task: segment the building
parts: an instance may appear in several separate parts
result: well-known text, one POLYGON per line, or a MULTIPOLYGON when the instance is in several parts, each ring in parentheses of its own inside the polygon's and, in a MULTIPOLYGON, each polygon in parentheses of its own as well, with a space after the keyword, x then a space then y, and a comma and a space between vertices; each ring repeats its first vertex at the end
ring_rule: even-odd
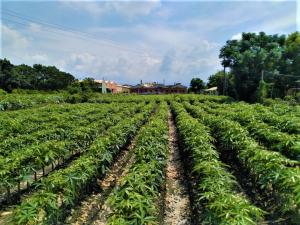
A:
POLYGON ((159 84, 155 82, 153 83, 146 83, 144 84, 141 82, 142 83, 131 87, 131 93, 144 94, 182 94, 187 93, 187 87, 184 86, 179 83, 175 83, 174 85, 169 85, 159 84))
POLYGON ((205 91, 204 92, 210 95, 218 95, 218 91, 217 87, 212 87, 208 89, 203 90, 205 91))
POLYGON ((108 92, 113 93, 117 93, 118 90, 117 83, 116 83, 113 81, 99 80, 95 80, 95 82, 101 84, 103 88, 102 89, 102 93, 106 93, 108 92))
POLYGON ((130 93, 131 89, 131 86, 127 85, 121 85, 117 84, 117 93, 130 93))

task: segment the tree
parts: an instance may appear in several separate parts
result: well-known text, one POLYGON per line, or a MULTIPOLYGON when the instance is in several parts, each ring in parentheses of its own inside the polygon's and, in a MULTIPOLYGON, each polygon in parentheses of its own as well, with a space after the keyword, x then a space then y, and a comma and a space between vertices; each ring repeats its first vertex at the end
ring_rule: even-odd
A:
POLYGON ((49 90, 54 90, 65 89, 69 85, 75 81, 75 77, 68 73, 60 71, 60 70, 53 66, 45 66, 38 64, 33 65, 33 67, 28 66, 23 64, 16 66, 12 64, 6 59, 0 59, 1 72, 0 75, 0 88, 10 92, 14 89, 26 89, 49 90))
POLYGON ((261 80, 264 72, 267 71, 275 74, 279 72, 283 51, 284 53, 285 36, 271 35, 266 35, 263 31, 258 34, 252 33, 243 33, 241 41, 233 40, 227 41, 226 45, 222 48, 219 56, 222 60, 222 65, 231 69, 234 92, 236 93, 236 98, 240 100, 251 101, 257 100, 257 92, 259 87, 259 83, 261 80))
POLYGON ((93 78, 87 77, 89 78, 86 78, 80 82, 80 84, 83 92, 84 91, 101 91, 101 84, 97 83, 93 78))
POLYGON ((234 88, 234 78, 232 74, 227 72, 225 73, 225 77, 224 75, 224 71, 218 71, 218 72, 210 76, 208 79, 207 87, 209 88, 212 87, 217 87, 217 88, 219 95, 223 95, 224 93, 224 88, 226 88, 226 93, 230 96, 236 98, 237 95, 234 88), (226 78, 226 87, 225 87, 224 83, 226 78))
POLYGON ((12 90, 12 72, 13 66, 10 62, 9 60, 5 59, 1 59, 0 62, 0 88, 4 89, 6 91, 11 92, 12 90))
POLYGON ((286 40, 285 45, 286 46, 285 51, 283 55, 283 63, 281 72, 287 74, 295 75, 296 76, 300 76, 300 32, 294 32, 288 36, 286 40))
POLYGON ((193 78, 190 83, 190 91, 195 93, 199 93, 205 88, 205 84, 204 81, 199 78, 193 78))
POLYGON ((257 100, 261 102, 266 98, 268 97, 268 87, 267 83, 263 80, 262 79, 259 83, 259 87, 257 91, 257 100))

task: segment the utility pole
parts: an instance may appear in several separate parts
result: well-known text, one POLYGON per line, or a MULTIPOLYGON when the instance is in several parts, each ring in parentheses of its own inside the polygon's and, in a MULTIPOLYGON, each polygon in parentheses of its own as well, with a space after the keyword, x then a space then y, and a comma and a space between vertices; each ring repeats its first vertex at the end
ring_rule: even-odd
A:
MULTIPOLYGON (((224 64, 224 71, 223 69, 224 76, 224 80, 223 91, 223 95, 226 95, 227 93, 227 84, 226 71, 226 67, 224 64)), ((225 58, 224 59, 225 61, 225 58)))
POLYGON ((107 93, 105 79, 104 81, 104 77, 103 76, 102 85, 102 93, 105 94, 107 93))

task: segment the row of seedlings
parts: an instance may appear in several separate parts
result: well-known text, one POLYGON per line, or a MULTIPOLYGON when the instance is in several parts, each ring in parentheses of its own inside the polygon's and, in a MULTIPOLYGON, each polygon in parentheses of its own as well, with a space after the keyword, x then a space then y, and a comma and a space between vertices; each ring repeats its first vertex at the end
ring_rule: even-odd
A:
POLYGON ((0 111, 11 110, 22 109, 43 104, 57 104, 65 102, 65 96, 62 94, 41 94, 43 93, 35 94, 4 94, 0 93, 0 111))
POLYGON ((160 220, 159 212, 160 213, 159 201, 161 188, 165 179, 165 172, 168 144, 168 107, 166 102, 162 102, 157 113, 152 117, 148 124, 143 127, 136 139, 136 146, 134 150, 135 154, 135 161, 130 168, 126 176, 122 178, 119 185, 114 190, 108 199, 109 204, 112 211, 108 219, 108 224, 120 225, 125 224, 131 225, 134 224, 158 224, 160 220))
POLYGON ((66 104, 59 105, 48 105, 43 107, 37 108, 33 108, 24 110, 1 112, 0 123, 0 136, 1 140, 5 140, 9 137, 14 137, 19 135, 28 134, 42 130, 45 128, 48 128, 49 124, 55 125, 54 121, 59 124, 61 120, 62 121, 75 120, 91 113, 99 108, 104 108, 100 106, 95 104, 78 104, 74 105, 66 104))
POLYGON ((46 177, 41 179, 39 186, 39 190, 23 200, 20 205, 14 208, 12 213, 8 220, 14 224, 56 224, 63 220, 68 211, 83 195, 87 187, 98 177, 103 177, 113 161, 114 157, 128 142, 137 132, 140 127, 151 113, 155 105, 152 102, 143 108, 141 112, 122 120, 121 122, 114 126, 109 128, 106 132, 95 140, 86 153, 75 160, 66 168, 55 171, 46 177))
MULTIPOLYGON (((274 127, 267 124, 257 119, 254 115, 253 110, 245 110, 241 109, 240 111, 234 111, 228 107, 224 108, 222 106, 214 108, 200 104, 200 106, 208 112, 217 115, 222 115, 229 119, 237 121, 248 130, 250 135, 257 140, 263 143, 267 148, 271 150, 280 152, 284 155, 291 159, 300 160, 300 135, 294 135, 279 131, 274 127)), ((210 105, 217 105, 214 103, 210 103, 210 105)), ((231 105, 234 106, 234 104, 231 105)))
POLYGON ((261 209, 255 206, 243 195, 238 192, 238 184, 234 176, 227 171, 227 166, 223 164, 219 158, 219 155, 213 144, 214 140, 210 134, 209 128, 200 123, 188 114, 181 104, 176 103, 172 103, 172 109, 175 115, 176 124, 181 142, 184 156, 190 163, 189 168, 192 172, 192 176, 195 181, 195 198, 194 202, 198 205, 194 207, 199 211, 201 224, 229 225, 228 224, 234 225, 241 224, 245 225, 256 224, 262 220, 264 213, 261 209))
POLYGON ((260 105, 253 105, 240 102, 232 104, 220 104, 218 105, 211 102, 207 102, 207 106, 209 106, 217 109, 218 108, 232 109, 235 112, 251 112, 251 114, 255 119, 266 123, 270 125, 283 132, 286 132, 290 134, 300 134, 300 118, 296 117, 295 114, 287 115, 277 115, 276 113, 269 111, 267 107, 260 105))
POLYGON ((79 125, 72 135, 68 137, 64 135, 63 136, 62 140, 45 140, 43 143, 29 146, 17 151, 12 152, 11 154, 5 157, 0 157, 0 191, 4 194, 5 191, 7 194, 7 200, 11 202, 11 189, 15 189, 20 194, 21 183, 26 183, 27 187, 33 182, 37 180, 37 172, 42 169, 42 175, 45 175, 45 167, 50 166, 52 171, 61 162, 71 159, 75 155, 79 154, 87 150, 89 146, 97 136, 104 132, 107 128, 116 124, 124 118, 140 109, 141 105, 133 107, 129 105, 118 112, 115 110, 119 108, 112 105, 110 109, 100 111, 94 116, 95 122, 88 126, 82 127, 79 125), (113 111, 116 111, 116 114, 108 114, 113 111))
MULTIPOLYGON (((104 119, 112 113, 120 111, 122 108, 115 105, 108 105, 105 107, 100 107, 95 105, 91 107, 87 106, 84 110, 80 107, 75 111, 72 110, 65 115, 58 112, 50 113, 43 115, 35 115, 38 116, 51 117, 51 120, 43 123, 43 127, 35 131, 24 134, 19 134, 15 136, 9 136, 4 139, 0 144, 0 157, 8 157, 18 151, 22 150, 26 147, 37 145, 49 140, 63 140, 68 139, 71 135, 82 127, 92 126, 99 120, 104 119)), ((33 124, 25 123, 24 125, 25 127, 34 126, 35 122, 33 124)), ((37 125, 41 122, 37 122, 37 125)), ((128 107, 128 105, 124 107, 128 107)))
POLYGON ((226 119, 225 117, 212 115, 207 113, 199 107, 185 104, 185 107, 192 115, 211 128, 214 136, 222 146, 223 149, 229 150, 228 153, 235 154, 244 169, 250 174, 253 184, 255 184, 258 189, 263 191, 269 195, 275 203, 273 207, 275 211, 274 214, 277 217, 282 217, 286 219, 287 223, 292 224, 297 224, 300 220, 300 163, 297 161, 291 160, 287 158, 280 153, 267 150, 260 146, 256 141, 252 139, 247 131, 237 122, 226 119))

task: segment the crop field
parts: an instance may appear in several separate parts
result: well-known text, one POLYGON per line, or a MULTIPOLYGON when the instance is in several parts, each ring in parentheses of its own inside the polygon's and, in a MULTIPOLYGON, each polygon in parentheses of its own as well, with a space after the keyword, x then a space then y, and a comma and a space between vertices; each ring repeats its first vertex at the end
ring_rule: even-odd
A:
POLYGON ((60 94, 34 94, 21 96, 16 95, 0 99, 0 224, 89 224, 130 225, 134 224, 189 225, 203 224, 220 225, 282 224, 300 224, 300 107, 283 102, 270 101, 263 104, 250 104, 243 102, 234 102, 229 98, 222 96, 194 95, 97 95, 90 98, 81 103, 77 103, 60 94))

